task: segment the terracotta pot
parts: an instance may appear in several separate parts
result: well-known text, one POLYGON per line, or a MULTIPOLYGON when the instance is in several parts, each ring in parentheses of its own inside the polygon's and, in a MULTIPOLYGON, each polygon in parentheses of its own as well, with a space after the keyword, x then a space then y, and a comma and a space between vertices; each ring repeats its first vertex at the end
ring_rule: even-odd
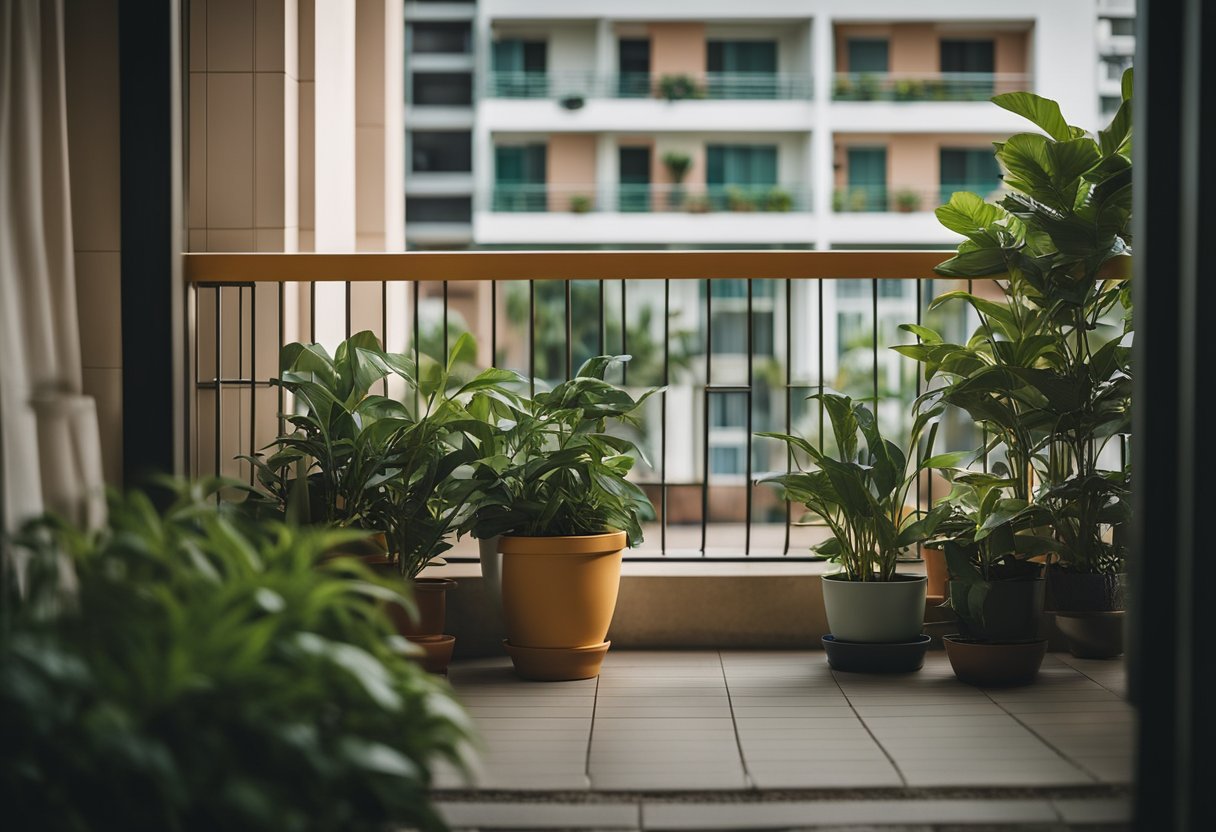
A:
POLYGON ((442 675, 446 675, 454 652, 455 637, 450 635, 410 636, 408 640, 423 651, 422 656, 413 656, 422 666, 425 671, 442 675))
POLYGON ((503 611, 508 642, 513 647, 565 650, 605 647, 619 588, 621 557, 627 540, 623 531, 604 534, 566 537, 537 537, 503 536, 498 543, 502 557, 502 591, 503 611))
POLYGON ((926 577, 896 574, 891 581, 849 581, 841 575, 825 576, 821 582, 826 614, 831 633, 837 641, 861 643, 907 643, 918 639, 921 634, 925 611, 926 577))
POLYGON ((1108 612, 1126 609, 1127 577, 1125 573, 1111 574, 1101 574, 1074 572, 1053 565, 1047 568, 1047 592, 1046 609, 1054 611, 1077 612, 1108 612))
POLYGON ((1113 658, 1124 653, 1124 611, 1103 612, 1059 612, 1055 617, 1057 627, 1067 642, 1071 653, 1078 658, 1099 659, 1113 658))
POLYGON ((980 642, 953 635, 943 637, 947 655, 955 674, 961 681, 980 687, 998 687, 1030 684, 1036 677, 1046 652, 1047 640, 1010 643, 994 643, 980 642))
POLYGON ((922 546, 921 554, 925 564, 927 580, 926 593, 929 601, 942 601, 946 599, 948 576, 944 550, 938 547, 922 546))
POLYGON ((418 615, 416 621, 406 618, 400 628, 401 634, 407 637, 424 636, 438 636, 443 634, 446 618, 446 592, 457 585, 454 580, 442 578, 422 578, 412 581, 412 593, 418 615))

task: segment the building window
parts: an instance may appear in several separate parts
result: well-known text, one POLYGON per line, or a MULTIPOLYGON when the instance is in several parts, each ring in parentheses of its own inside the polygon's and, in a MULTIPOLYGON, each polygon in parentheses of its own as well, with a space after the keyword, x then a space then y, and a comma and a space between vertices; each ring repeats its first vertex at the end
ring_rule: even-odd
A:
POLYGON ((1133 18, 1110 18, 1111 35, 1116 36, 1135 36, 1135 22, 1133 18))
POLYGON ((941 72, 946 75, 975 75, 975 78, 944 78, 953 92, 950 97, 954 100, 986 100, 993 94, 995 65, 995 45, 992 39, 974 40, 941 40, 940 61, 941 72))
POLYGON ((718 446, 710 448, 710 473, 715 474, 736 475, 745 474, 744 459, 744 448, 739 446, 718 446))
POLYGON ((711 350, 716 355, 757 355, 768 356, 774 353, 774 339, 773 316, 769 311, 752 311, 752 348, 748 350, 747 335, 747 314, 745 310, 715 310, 713 314, 712 339, 711 350))
POLYGON ((850 38, 847 43, 847 63, 848 71, 852 73, 888 73, 889 57, 889 42, 885 39, 857 38, 850 38))
POLYGON ((711 202, 717 209, 742 210, 751 210, 764 200, 777 184, 777 145, 707 145, 706 183, 711 202))
POLYGON ((1123 100, 1117 96, 1100 96, 1100 102, 1103 116, 1108 118, 1114 115, 1118 110, 1123 100))
POLYGON ((646 212, 650 210, 651 160, 652 152, 649 146, 633 147, 618 147, 618 210, 622 212, 646 212))
POLYGON ((495 146, 495 173, 494 210, 512 212, 538 212, 547 210, 546 174, 547 150, 544 144, 495 146))
POLYGON ((1000 188, 1001 182, 1000 168, 991 150, 987 148, 942 148, 940 152, 940 180, 942 201, 946 202, 955 191, 969 191, 977 193, 984 198, 1000 188))
POLYGON ((885 147, 853 147, 847 149, 847 177, 848 187, 841 207, 848 211, 888 211, 887 164, 887 151, 885 147))
POLYGON ((472 216, 471 197, 409 197, 406 202, 406 223, 457 223, 466 224, 471 222, 472 216))
POLYGON ((712 40, 707 42, 707 70, 709 74, 706 86, 707 98, 753 99, 769 99, 777 97, 777 41, 759 40, 736 41, 712 40))
POLYGON ((494 42, 492 49, 492 93, 501 97, 526 98, 548 98, 549 90, 547 70, 547 42, 538 40, 503 39, 494 42))
POLYGON ((1130 68, 1133 60, 1129 57, 1115 56, 1106 56, 1102 58, 1105 71, 1106 79, 1114 81, 1120 81, 1126 69, 1130 68))
POLYGON ((419 106, 472 106, 472 73, 420 72, 414 72, 412 84, 412 104, 419 106))
POLYGON ((467 22, 418 22, 411 24, 411 51, 415 54, 467 54, 472 51, 471 24, 467 22))
POLYGON ((472 172, 471 145, 471 132, 427 131, 413 131, 410 136, 411 148, 411 171, 416 172, 441 173, 456 172, 472 172))
POLYGON ((623 39, 618 42, 618 96, 624 98, 647 98, 651 96, 651 45, 649 39, 623 39))

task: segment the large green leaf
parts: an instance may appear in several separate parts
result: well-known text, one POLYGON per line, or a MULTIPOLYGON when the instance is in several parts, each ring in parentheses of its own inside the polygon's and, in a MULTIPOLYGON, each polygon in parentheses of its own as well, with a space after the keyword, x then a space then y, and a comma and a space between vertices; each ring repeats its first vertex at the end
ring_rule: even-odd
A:
POLYGON ((994 96, 991 100, 998 106, 1016 114, 1025 117, 1057 141, 1067 141, 1084 135, 1084 131, 1079 128, 1068 125, 1062 115, 1058 103, 1029 92, 1012 92, 994 96))
POLYGON ((981 245, 995 245, 995 237, 991 227, 1008 218, 1008 214, 997 205, 986 202, 976 194, 968 192, 954 192, 948 203, 937 208, 935 212, 936 216, 943 226, 964 236, 981 245))

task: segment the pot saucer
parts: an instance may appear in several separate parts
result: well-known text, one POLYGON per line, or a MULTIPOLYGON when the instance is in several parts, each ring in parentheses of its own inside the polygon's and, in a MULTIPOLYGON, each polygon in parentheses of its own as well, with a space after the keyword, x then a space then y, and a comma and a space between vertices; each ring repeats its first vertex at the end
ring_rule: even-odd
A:
POLYGON ((852 642, 841 641, 828 633, 821 640, 830 665, 835 670, 849 672, 876 673, 905 673, 917 671, 923 666, 924 656, 931 641, 930 635, 921 635, 914 641, 893 643, 887 642, 880 643, 852 642))
POLYGON ((420 656, 413 656, 422 666, 428 672, 445 675, 452 658, 455 642, 455 636, 449 635, 428 635, 424 636, 407 636, 408 641, 420 648, 424 654, 420 656))
POLYGON ((569 681, 593 678, 599 675, 601 664, 612 642, 606 641, 599 644, 568 648, 538 648, 515 645, 503 639, 504 650, 510 655, 518 675, 525 679, 540 681, 569 681))

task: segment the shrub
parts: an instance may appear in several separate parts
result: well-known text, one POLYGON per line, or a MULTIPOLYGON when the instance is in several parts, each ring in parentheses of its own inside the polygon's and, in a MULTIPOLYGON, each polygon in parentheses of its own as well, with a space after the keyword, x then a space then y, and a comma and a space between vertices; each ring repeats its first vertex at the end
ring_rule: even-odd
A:
POLYGON ((0 801, 23 828, 46 830, 373 830, 400 823, 424 829, 444 828, 429 801, 430 767, 439 758, 460 762, 470 725, 445 686, 412 661, 378 606, 378 599, 409 603, 350 559, 320 560, 325 551, 352 538, 353 532, 299 531, 274 523, 254 525, 211 503, 210 488, 181 486, 177 501, 162 516, 140 492, 112 501, 109 528, 91 535, 50 518, 28 526, 14 548, 25 565, 24 594, 6 597, 7 626, 0 635, 0 732, 6 753, 0 767, 0 801))

